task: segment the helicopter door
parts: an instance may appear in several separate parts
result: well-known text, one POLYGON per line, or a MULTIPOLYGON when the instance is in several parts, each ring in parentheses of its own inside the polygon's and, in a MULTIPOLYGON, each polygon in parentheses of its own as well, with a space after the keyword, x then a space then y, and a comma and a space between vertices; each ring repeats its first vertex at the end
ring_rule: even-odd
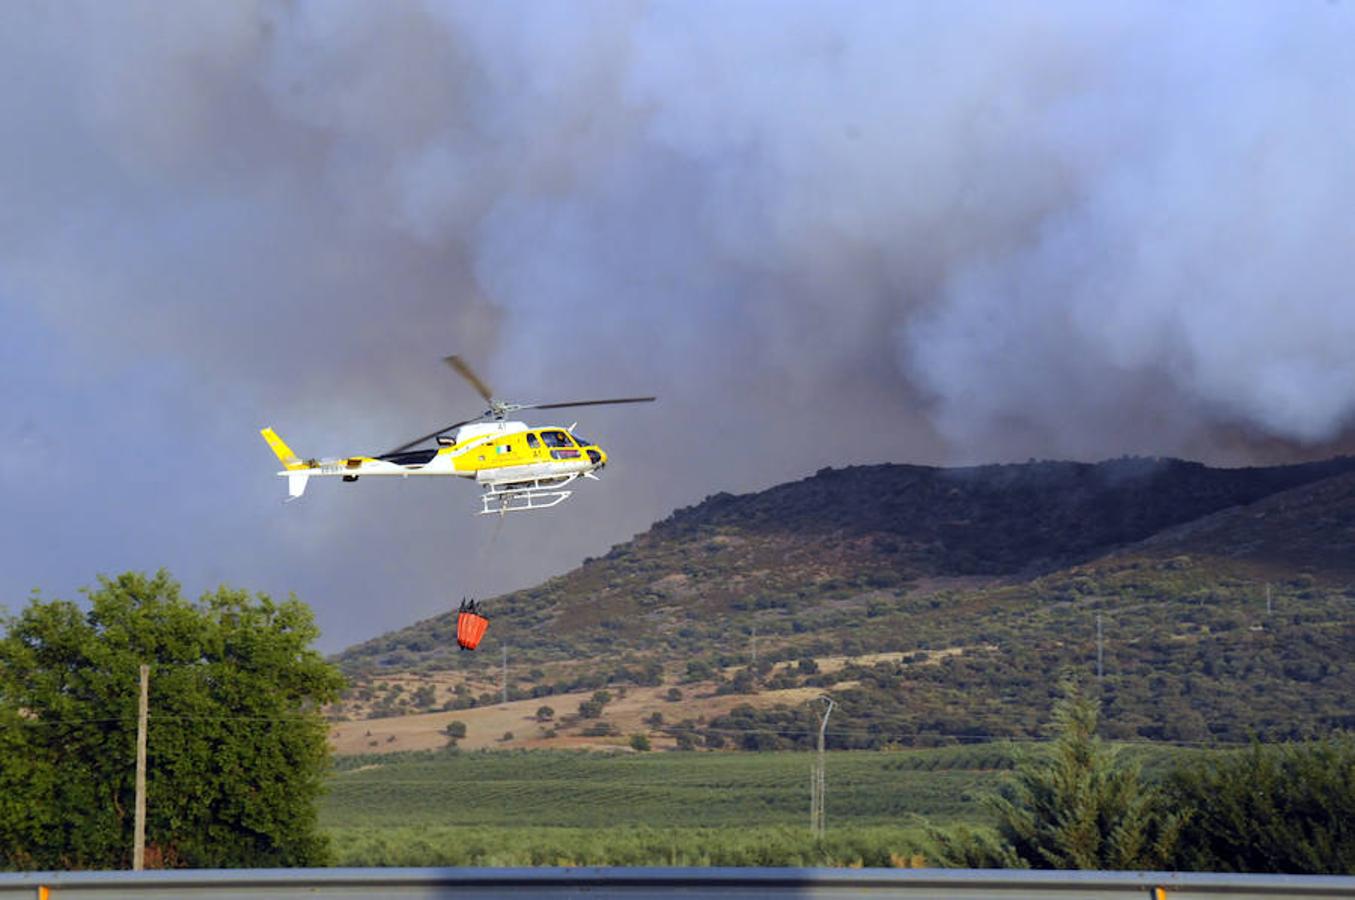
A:
POLYGON ((529 432, 526 436, 526 440, 531 458, 535 459, 539 459, 543 458, 543 451, 537 435, 529 432))

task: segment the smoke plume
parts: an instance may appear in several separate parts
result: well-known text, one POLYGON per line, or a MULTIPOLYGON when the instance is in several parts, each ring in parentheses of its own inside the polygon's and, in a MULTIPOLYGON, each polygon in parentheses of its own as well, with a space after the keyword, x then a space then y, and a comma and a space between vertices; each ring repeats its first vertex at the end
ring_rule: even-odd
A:
POLYGON ((451 597, 520 586, 566 567, 712 491, 758 489, 830 464, 1181 454, 1232 463, 1316 456, 1342 446, 1355 413, 1354 182, 1345 175, 1355 146, 1355 13, 1330 3, 951 3, 425 2, 90 3, 12 5, 0 45, 0 309, 9 443, 28 455, 0 463, 12 511, 2 587, 13 604, 32 583, 65 592, 99 572, 167 564, 195 586, 223 579, 303 594, 337 642, 440 610, 451 597), (436 361, 451 351, 467 355, 502 397, 527 401, 657 392, 656 406, 579 411, 581 431, 607 446, 616 463, 556 516, 483 528, 468 484, 312 485, 316 495, 282 509, 257 427, 271 423, 304 454, 375 452, 479 409, 479 400, 436 361))

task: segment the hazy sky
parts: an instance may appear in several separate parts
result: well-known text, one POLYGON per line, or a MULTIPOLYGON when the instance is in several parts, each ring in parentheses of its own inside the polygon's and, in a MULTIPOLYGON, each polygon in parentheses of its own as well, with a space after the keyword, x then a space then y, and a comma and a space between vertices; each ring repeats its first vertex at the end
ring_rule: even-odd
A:
POLYGON ((487 596, 559 573, 712 492, 756 490, 831 465, 887 461, 941 463, 1172 453, 1228 463, 1320 456, 1344 444, 1355 410, 1355 5, 1324 2, 691 2, 14 2, 6 4, 0 51, 0 600, 14 608, 35 587, 66 597, 102 573, 167 566, 193 594, 221 582, 303 598, 316 609, 329 650, 443 610, 464 594, 487 596), (603 478, 550 514, 479 519, 476 486, 453 480, 313 482, 304 500, 284 506, 285 484, 257 428, 271 424, 304 456, 380 451, 482 407, 439 358, 466 355, 503 398, 530 402, 654 392, 659 404, 566 412, 614 457, 603 478))

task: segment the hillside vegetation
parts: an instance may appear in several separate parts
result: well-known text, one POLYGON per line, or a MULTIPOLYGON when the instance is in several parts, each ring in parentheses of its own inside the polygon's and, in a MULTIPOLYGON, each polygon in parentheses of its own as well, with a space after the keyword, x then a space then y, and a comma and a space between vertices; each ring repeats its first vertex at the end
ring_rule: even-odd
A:
MULTIPOLYGON (((810 478, 746 496, 716 495, 543 585, 488 601, 493 623, 482 654, 456 652, 450 613, 371 640, 338 657, 355 684, 335 717, 350 734, 363 719, 423 713, 433 736, 453 718, 471 725, 467 746, 627 746, 636 733, 657 747, 789 749, 810 747, 819 727, 808 701, 826 690, 838 700, 828 738, 831 747, 921 746, 1042 734, 1061 674, 1074 671, 1097 683, 1104 703, 1103 731, 1116 739, 1214 743, 1317 734, 1354 724, 1347 701, 1355 686, 1350 663, 1355 646, 1355 459, 1273 468, 1223 470, 1172 460, 1126 460, 1098 464, 1041 463, 948 470, 909 466, 876 466, 823 471, 810 478), (522 705, 506 727, 487 710, 501 705, 497 645, 511 646, 510 700, 522 705), (595 710, 580 710, 596 690, 610 694, 595 710), (1098 617, 1105 636, 1097 680, 1098 617), (545 704, 553 715, 535 722, 531 711, 545 704)), ((348 752, 400 743, 373 721, 348 752)))

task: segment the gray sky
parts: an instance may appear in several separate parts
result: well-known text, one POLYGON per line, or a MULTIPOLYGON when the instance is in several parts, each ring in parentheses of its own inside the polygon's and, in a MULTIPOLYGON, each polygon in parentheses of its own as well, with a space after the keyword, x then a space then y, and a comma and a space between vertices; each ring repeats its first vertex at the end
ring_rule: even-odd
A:
POLYGON ((0 41, 0 414, 0 598, 13 609, 35 587, 66 597, 101 573, 168 566, 193 594, 220 581, 303 598, 316 609, 329 650, 440 611, 464 594, 489 595, 559 573, 712 492, 756 490, 831 465, 888 461, 947 463, 1168 453, 1227 463, 1313 457, 1344 446, 1355 406, 1355 178, 1355 8, 1336 3, 830 2, 82 2, 8 4, 0 41), (614 464, 556 512, 481 520, 474 485, 457 481, 318 483, 292 505, 257 428, 271 423, 303 456, 378 451, 481 408, 439 358, 464 353, 502 397, 530 402, 655 392, 660 404, 577 411, 580 432, 607 446, 614 464))

